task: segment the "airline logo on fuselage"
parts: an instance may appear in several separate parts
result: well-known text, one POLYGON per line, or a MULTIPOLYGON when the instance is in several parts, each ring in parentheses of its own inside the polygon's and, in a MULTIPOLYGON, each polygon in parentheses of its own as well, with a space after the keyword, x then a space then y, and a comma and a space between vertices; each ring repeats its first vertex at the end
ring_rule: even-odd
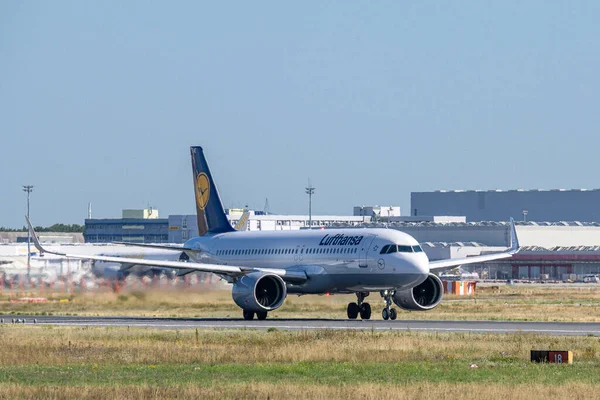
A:
POLYGON ((359 245, 363 238, 363 236, 349 236, 342 234, 337 234, 331 237, 329 234, 324 236, 321 240, 319 244, 320 246, 337 245, 359 245))
POLYGON ((209 200, 210 196, 210 184, 209 180, 207 176, 203 171, 197 175, 196 180, 196 201, 197 205, 200 210, 204 210, 209 200))

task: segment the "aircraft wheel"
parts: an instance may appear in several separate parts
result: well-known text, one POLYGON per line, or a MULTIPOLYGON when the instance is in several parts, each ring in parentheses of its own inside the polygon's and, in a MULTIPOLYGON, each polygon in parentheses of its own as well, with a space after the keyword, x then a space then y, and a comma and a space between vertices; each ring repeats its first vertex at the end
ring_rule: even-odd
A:
POLYGON ((395 308, 391 308, 390 313, 390 320, 396 320, 397 316, 397 312, 395 308))
POLYGON ((268 312, 264 311, 265 312, 257 312, 256 315, 257 319, 260 320, 265 320, 267 318, 268 312))
POLYGON ((347 315, 349 319, 356 319, 359 313, 359 307, 357 303, 349 303, 347 307, 347 315))
POLYGON ((390 316, 390 314, 387 308, 384 308, 382 312, 382 317, 384 320, 388 320, 390 316))
POLYGON ((361 319, 365 320, 369 320, 371 317, 371 307, 369 303, 363 303, 360 308, 360 315, 361 319))
POLYGON ((253 320, 254 316, 254 312, 247 310, 243 310, 243 318, 246 320, 253 320))

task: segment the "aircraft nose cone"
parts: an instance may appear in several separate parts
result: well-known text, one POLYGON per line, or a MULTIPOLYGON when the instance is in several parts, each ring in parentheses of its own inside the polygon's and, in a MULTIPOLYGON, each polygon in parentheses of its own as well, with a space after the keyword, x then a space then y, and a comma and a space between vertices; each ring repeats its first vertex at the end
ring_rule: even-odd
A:
POLYGON ((429 261, 426 255, 424 254, 419 254, 415 259, 413 264, 416 271, 420 274, 428 275, 430 271, 429 268, 429 261))

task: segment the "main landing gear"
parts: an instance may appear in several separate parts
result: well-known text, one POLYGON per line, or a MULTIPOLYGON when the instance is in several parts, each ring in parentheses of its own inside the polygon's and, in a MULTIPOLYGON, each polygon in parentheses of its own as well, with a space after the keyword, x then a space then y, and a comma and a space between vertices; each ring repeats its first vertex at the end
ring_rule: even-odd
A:
POLYGON ((253 320, 255 313, 258 320, 265 320, 267 317, 268 313, 267 311, 261 312, 255 312, 248 310, 243 310, 243 316, 244 320, 253 320))
POLYGON ((386 305, 382 312, 382 318, 385 320, 396 320, 397 316, 397 312, 395 308, 392 308, 392 298, 396 291, 390 290, 386 290, 380 292, 381 297, 383 297, 386 305))
POLYGON ((357 303, 349 303, 347 307, 347 314, 349 319, 356 319, 360 313, 361 319, 366 320, 370 319, 371 315, 371 307, 369 303, 364 302, 364 298, 370 294, 367 292, 356 292, 357 298, 357 303))

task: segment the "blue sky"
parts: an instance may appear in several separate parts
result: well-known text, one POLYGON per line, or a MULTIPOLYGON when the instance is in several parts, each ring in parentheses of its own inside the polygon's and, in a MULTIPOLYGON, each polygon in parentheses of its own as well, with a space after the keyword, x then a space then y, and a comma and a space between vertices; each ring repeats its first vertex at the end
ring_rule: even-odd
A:
POLYGON ((91 201, 95 217, 119 217, 122 208, 141 208, 150 204, 164 215, 194 212, 189 145, 203 145, 225 207, 248 205, 261 210, 267 197, 273 213, 307 213, 307 197, 303 192, 309 177, 317 189, 313 201, 314 214, 350 214, 355 204, 397 204, 408 214, 410 192, 442 189, 599 188, 597 169, 600 77, 600 2, 500 1, 483 2, 383 1, 295 2, 158 2, 0 1, 0 185, 0 226, 22 226, 25 203, 24 184, 35 184, 31 213, 34 224, 82 223, 91 201))

